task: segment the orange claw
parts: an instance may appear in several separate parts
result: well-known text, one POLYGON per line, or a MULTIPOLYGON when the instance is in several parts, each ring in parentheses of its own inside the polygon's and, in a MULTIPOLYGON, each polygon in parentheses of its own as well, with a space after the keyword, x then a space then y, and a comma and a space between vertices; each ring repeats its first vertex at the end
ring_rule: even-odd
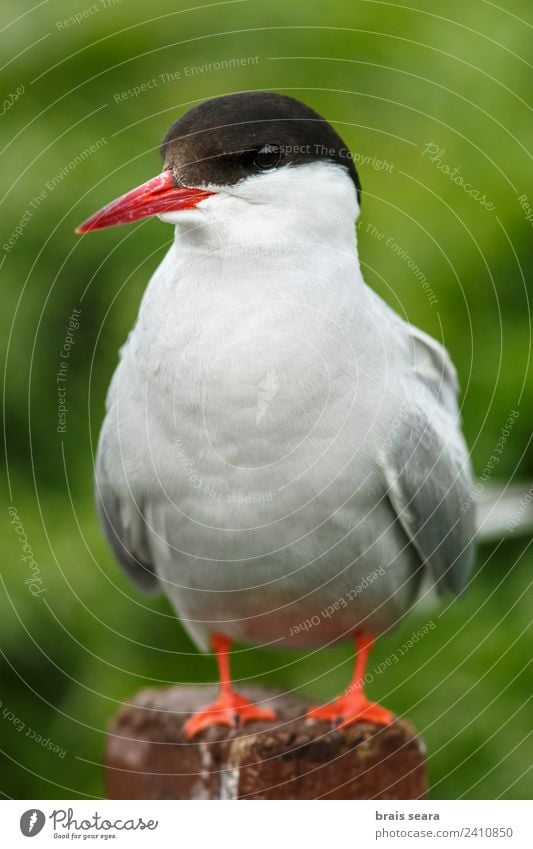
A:
POLYGON ((394 717, 392 713, 380 705, 367 700, 362 694, 353 695, 347 694, 326 705, 310 708, 306 715, 307 719, 332 721, 336 722, 339 726, 352 724, 358 722, 367 722, 379 725, 388 725, 393 721, 394 717))
POLYGON ((217 699, 191 716, 183 726, 183 731, 186 738, 190 739, 205 728, 215 725, 225 725, 231 727, 253 721, 271 721, 276 719, 276 714, 272 709, 259 707, 233 690, 230 679, 229 668, 229 652, 231 641, 222 635, 213 634, 211 640, 218 662, 220 677, 220 692, 217 699))
POLYGON ((369 701, 364 694, 363 687, 363 681, 368 657, 374 641, 369 634, 357 634, 355 638, 357 651, 354 675, 348 691, 329 704, 310 708, 305 717, 311 720, 322 720, 335 722, 340 726, 347 725, 363 721, 380 725, 389 725, 395 717, 390 711, 378 704, 369 701))
POLYGON ((184 725, 184 733, 188 740, 204 729, 213 725, 226 725, 231 727, 253 721, 267 721, 277 719, 274 710, 259 707, 244 697, 232 690, 227 692, 222 692, 216 700, 191 716, 184 725))

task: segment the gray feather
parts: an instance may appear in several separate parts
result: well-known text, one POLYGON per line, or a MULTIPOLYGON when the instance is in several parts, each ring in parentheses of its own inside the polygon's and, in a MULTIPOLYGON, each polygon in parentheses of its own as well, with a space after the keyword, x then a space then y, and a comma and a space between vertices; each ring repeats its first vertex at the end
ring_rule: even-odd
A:
POLYGON ((121 502, 105 478, 100 462, 95 479, 95 501, 103 531, 118 561, 132 582, 147 594, 154 595, 162 591, 151 560, 145 524, 141 509, 130 511, 127 523, 121 514, 121 502))
POLYGON ((455 371, 444 348, 413 327, 416 360, 415 365, 415 381, 406 404, 407 411, 394 431, 394 439, 388 452, 381 452, 380 459, 388 487, 388 496, 400 523, 423 564, 428 567, 439 591, 448 590, 458 595, 465 587, 472 569, 476 534, 475 511, 462 509, 473 486, 468 454, 458 426, 459 415, 455 399, 458 387, 455 371))

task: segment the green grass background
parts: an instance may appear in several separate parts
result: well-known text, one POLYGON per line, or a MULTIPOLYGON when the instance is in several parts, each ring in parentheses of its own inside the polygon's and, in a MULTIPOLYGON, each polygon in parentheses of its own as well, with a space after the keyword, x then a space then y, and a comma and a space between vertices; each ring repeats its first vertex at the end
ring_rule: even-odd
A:
MULTIPOLYGON (((491 482, 528 481, 533 477, 533 460, 527 450, 531 433, 530 324, 528 289, 532 268, 532 229, 519 202, 531 171, 531 5, 525 0, 428 3, 361 2, 235 2, 215 4, 101 2, 77 24, 63 21, 92 5, 52 0, 34 8, 12 1, 2 3, 2 96, 25 89, 1 117, 2 208, 0 244, 4 245, 38 193, 46 195, 10 251, 1 250, 0 323, 5 357, 6 451, 8 482, 3 523, 0 710, 1 790, 7 797, 80 798, 103 795, 102 767, 106 725, 121 701, 146 685, 213 680, 213 660, 197 654, 164 599, 146 600, 126 582, 101 538, 92 504, 92 454, 117 350, 134 320, 144 286, 173 236, 158 220, 81 239, 73 234, 74 226, 107 201, 159 172, 158 143, 169 125, 192 104, 209 97, 247 89, 276 90, 303 99, 335 124, 354 153, 389 161, 392 171, 360 166, 364 202, 358 240, 366 279, 394 308, 446 344, 456 363, 462 387, 464 425, 477 473, 482 474, 511 410, 520 411, 491 482), (82 310, 68 375, 68 425, 66 434, 56 433, 56 375, 68 317, 74 307, 82 310), (40 568, 46 592, 34 599, 24 583, 28 573, 6 509, 15 504, 40 568), (444 150, 443 159, 496 206, 487 211, 422 155, 430 141, 444 150), (369 224, 395 240, 423 270, 439 302, 431 305, 408 265, 369 233, 369 224), (45 184, 101 137, 106 142, 49 191, 45 184), (244 57, 259 57, 244 67, 186 73, 186 69, 244 57), (67 752, 62 759, 25 734, 28 727, 67 752), (117 103, 113 96, 156 78, 151 90, 117 103), (176 77, 163 85, 160 74, 176 77)), ((473 583, 463 599, 434 610, 416 610, 400 629, 380 641, 372 661, 376 666, 396 651, 412 632, 431 619, 438 626, 369 687, 370 694, 411 719, 426 739, 433 798, 526 798, 531 796, 531 577, 533 561, 527 537, 480 548, 473 583)), ((237 680, 258 676, 264 683, 327 699, 345 686, 351 666, 349 646, 318 654, 277 653, 239 647, 233 662, 237 680)))

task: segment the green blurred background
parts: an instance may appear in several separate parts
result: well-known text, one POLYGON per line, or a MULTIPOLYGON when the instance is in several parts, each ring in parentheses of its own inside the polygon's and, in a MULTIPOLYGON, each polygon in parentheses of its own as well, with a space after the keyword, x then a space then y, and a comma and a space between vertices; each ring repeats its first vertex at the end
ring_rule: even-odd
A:
MULTIPOLYGON (((533 461, 527 449, 531 434, 530 315, 527 288, 532 269, 532 226, 520 201, 530 176, 532 8, 528 0, 509 0, 503 9, 484 0, 400 3, 339 0, 335 3, 244 0, 189 8, 184 3, 52 0, 32 6, 3 0, 2 163, 1 336, 7 364, 5 373, 7 500, 3 523, 0 724, 2 763, 0 789, 9 798, 82 798, 104 795, 102 768, 106 725, 121 701, 145 686, 214 680, 214 660, 198 655, 164 599, 147 600, 127 583, 101 537, 92 503, 92 459, 108 381, 148 279, 172 239, 172 229, 156 220, 80 238, 73 227, 104 203, 159 172, 158 143, 172 121, 200 99, 248 89, 276 90, 302 99, 332 121, 359 159, 364 201, 358 239, 366 279, 395 309, 447 344, 461 380, 464 426, 478 476, 484 471, 512 409, 519 412, 489 483, 519 482, 525 492, 533 475, 533 461), (71 310, 81 311, 67 370, 67 432, 58 434, 56 376, 71 310), (40 571, 42 592, 33 597, 26 582, 30 573, 6 509, 15 506, 40 571), (438 145, 440 160, 486 197, 489 208, 467 193, 423 153, 427 144, 438 145), (390 237, 418 264, 438 300, 432 303, 406 261, 385 244, 390 237), (122 94, 146 84, 136 97, 122 94), (389 163, 378 168, 369 157, 389 163)), ((416 610, 400 629, 380 641, 372 661, 376 667, 430 619, 437 626, 369 687, 371 695, 410 718, 426 739, 433 798, 527 798, 532 792, 531 620, 532 616, 530 537, 517 534, 480 547, 473 582, 465 598, 437 609, 416 610)), ((315 698, 329 698, 345 686, 352 664, 348 646, 318 654, 277 653, 240 647, 233 660, 236 680, 257 676, 268 685, 299 690, 315 698)))

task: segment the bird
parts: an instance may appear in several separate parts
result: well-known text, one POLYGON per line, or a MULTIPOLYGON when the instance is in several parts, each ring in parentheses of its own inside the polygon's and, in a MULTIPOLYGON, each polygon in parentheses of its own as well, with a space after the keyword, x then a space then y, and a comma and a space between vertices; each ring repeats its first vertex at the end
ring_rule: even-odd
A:
POLYGON ((119 563, 136 586, 149 594, 165 593, 198 649, 216 653, 220 683, 218 697, 188 718, 183 731, 188 740, 210 726, 276 720, 275 711, 236 692, 230 674, 231 643, 315 651, 350 640, 356 647, 352 681, 336 700, 309 708, 307 720, 339 727, 362 721, 388 726, 396 715, 367 697, 363 683, 374 640, 394 628, 414 605, 428 579, 437 593, 461 594, 469 583, 475 549, 475 511, 462 509, 473 487, 469 453, 462 433, 456 371, 444 346, 400 316, 364 281, 359 260, 356 223, 361 210, 362 188, 351 151, 331 124, 304 102, 275 92, 254 91, 221 96, 196 104, 172 125, 161 143, 162 172, 98 211, 76 229, 81 234, 154 216, 175 227, 171 246, 148 284, 109 387, 95 461, 95 496, 102 528, 119 563))

